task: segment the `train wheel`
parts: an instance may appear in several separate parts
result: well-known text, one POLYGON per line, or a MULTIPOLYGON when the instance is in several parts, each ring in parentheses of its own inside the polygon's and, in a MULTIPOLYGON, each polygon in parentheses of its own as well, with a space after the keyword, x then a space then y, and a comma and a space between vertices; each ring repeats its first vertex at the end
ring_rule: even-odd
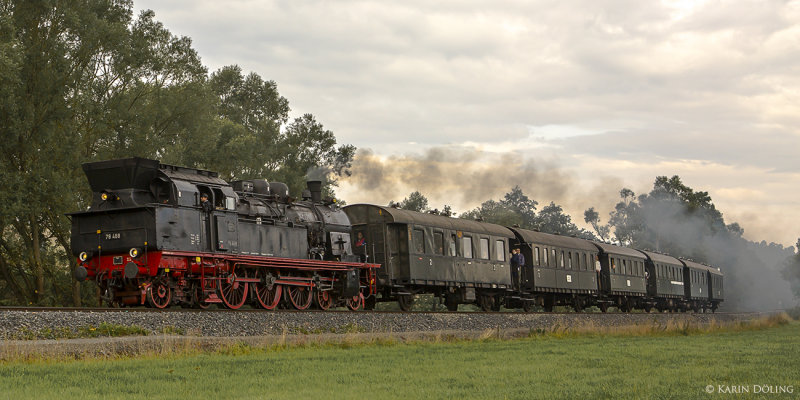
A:
POLYGON ((492 300, 492 305, 491 309, 495 312, 499 312, 502 305, 502 301, 500 297, 498 296, 491 296, 492 300))
POLYGON ((397 298, 398 304, 401 310, 405 312, 406 312, 410 311, 412 307, 414 302, 414 298, 413 295, 399 295, 397 298))
POLYGON ((523 300, 522 303, 522 308, 525 313, 530 312, 532 309, 532 302, 523 300))
POLYGON ((495 299, 493 296, 489 295, 480 295, 479 300, 479 305, 484 312, 493 311, 495 307, 495 299))
POLYGON ((458 311, 458 301, 454 295, 447 294, 445 297, 445 305, 448 311, 458 311))
POLYGON ((606 313, 608 310, 608 303, 603 302, 598 304, 598 307, 602 313, 606 313))
POLYGON ((236 274, 231 274, 219 281, 219 296, 225 306, 230 309, 239 309, 245 302, 247 298, 248 288, 249 285, 238 281, 236 274))
POLYGON ((333 298, 330 293, 330 291, 325 291, 317 290, 314 297, 316 305, 322 310, 328 310, 333 304, 333 298))
POLYGON ((350 310, 354 311, 358 311, 362 309, 364 305, 364 299, 363 294, 359 293, 358 295, 352 297, 347 300, 347 306, 350 310))
POLYGON ((146 294, 147 294, 146 298, 148 305, 154 308, 163 309, 169 307, 172 297, 172 292, 168 285, 162 279, 156 279, 148 288, 146 294))
POLYGON ((275 277, 269 273, 265 275, 261 270, 255 272, 255 278, 260 280, 256 283, 251 283, 252 289, 255 293, 258 305, 263 309, 272 310, 276 308, 280 302, 282 291, 282 286, 275 283, 275 277))
POLYGON ((573 301, 573 307, 576 313, 577 312, 582 312, 583 308, 584 308, 582 299, 578 297, 575 297, 573 301))
POLYGON ((287 286, 286 290, 289 300, 296 310, 304 310, 308 309, 311 304, 313 296, 312 291, 310 287, 300 286, 287 286))
POLYGON ((376 305, 377 301, 376 295, 373 294, 366 298, 365 299, 365 310, 374 310, 376 305))
POLYGON ((202 287, 198 283, 194 288, 192 292, 192 303, 191 303, 194 308, 203 309, 208 309, 211 304, 205 301, 205 294, 202 287))
POLYGON ((555 299, 549 296, 544 299, 543 304, 543 308, 545 312, 553 312, 554 308, 555 299))

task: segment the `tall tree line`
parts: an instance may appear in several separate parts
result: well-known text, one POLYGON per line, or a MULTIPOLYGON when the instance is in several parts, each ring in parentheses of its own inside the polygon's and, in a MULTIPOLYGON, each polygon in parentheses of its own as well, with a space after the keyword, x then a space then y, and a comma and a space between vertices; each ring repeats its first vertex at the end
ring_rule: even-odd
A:
POLYGON ((90 161, 135 156, 155 158, 165 162, 219 171, 225 179, 263 178, 286 182, 295 193, 302 189, 306 172, 315 168, 324 168, 333 177, 346 173, 356 148, 349 145, 336 146, 336 137, 310 114, 291 119, 289 101, 279 94, 276 83, 253 73, 245 75, 238 66, 228 66, 209 74, 188 38, 174 35, 147 10, 134 17, 132 0, 0 0, 0 153, 0 293, 0 304, 77 305, 94 298, 91 286, 73 281, 70 274, 77 266, 69 248, 70 222, 65 213, 86 208, 91 194, 79 164, 90 161))

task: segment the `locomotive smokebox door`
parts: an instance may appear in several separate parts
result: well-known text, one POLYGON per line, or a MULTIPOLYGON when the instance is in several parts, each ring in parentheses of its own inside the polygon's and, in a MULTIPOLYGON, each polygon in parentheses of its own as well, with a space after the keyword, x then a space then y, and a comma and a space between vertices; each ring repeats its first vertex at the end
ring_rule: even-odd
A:
POLYGON ((345 272, 345 275, 343 279, 340 279, 340 283, 341 287, 342 297, 352 297, 358 295, 360 288, 359 273, 357 269, 352 269, 345 272))

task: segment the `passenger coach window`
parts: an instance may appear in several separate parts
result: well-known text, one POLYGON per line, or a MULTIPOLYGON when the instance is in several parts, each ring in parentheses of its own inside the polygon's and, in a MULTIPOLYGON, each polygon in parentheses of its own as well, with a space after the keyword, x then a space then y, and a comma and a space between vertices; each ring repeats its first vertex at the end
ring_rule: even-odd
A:
POLYGON ((543 250, 543 265, 548 266, 549 266, 548 254, 548 250, 549 249, 545 248, 543 250))
MULTIPOLYGON (((557 257, 557 253, 556 249, 551 249, 551 255, 550 259, 551 259, 552 266, 556 267, 558 262, 557 257)), ((562 261, 563 263, 563 260, 562 261)))
POLYGON ((420 254, 425 253, 424 231, 420 229, 413 229, 413 241, 414 245, 415 253, 420 254))
POLYGON ((443 233, 441 232, 434 232, 434 248, 435 254, 440 255, 444 255, 444 240, 443 233))
POLYGON ((539 247, 535 247, 535 261, 536 265, 541 265, 540 258, 540 251, 539 247))
POLYGON ((479 239, 480 247, 480 258, 483 259, 489 259, 489 240, 486 238, 481 238, 479 239))
POLYGON ((505 261, 505 250, 504 241, 502 240, 497 240, 496 243, 496 260, 501 261, 505 261))
POLYGON ((451 235, 451 240, 449 244, 449 255, 455 257, 456 255, 456 244, 457 238, 456 240, 456 235, 451 235))
POLYGON ((472 245, 472 238, 470 237, 466 237, 466 236, 462 238, 462 254, 464 258, 473 258, 472 245))
POLYGON ((566 267, 565 266, 565 252, 563 251, 561 251, 561 255, 559 263, 559 265, 562 268, 566 267))

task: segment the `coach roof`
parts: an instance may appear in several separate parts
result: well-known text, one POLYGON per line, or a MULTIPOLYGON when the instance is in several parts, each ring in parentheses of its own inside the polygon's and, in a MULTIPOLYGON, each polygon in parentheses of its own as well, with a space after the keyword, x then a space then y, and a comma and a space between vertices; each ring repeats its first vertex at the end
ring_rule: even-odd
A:
POLYGON ((518 233, 519 235, 526 243, 538 245, 547 245, 570 249, 585 250, 593 252, 598 252, 597 248, 589 241, 573 237, 563 236, 517 228, 512 228, 510 229, 518 233))
POLYGON ((655 263, 660 263, 681 266, 683 266, 680 260, 674 257, 665 254, 648 251, 640 250, 643 253, 655 263))
POLYGON ((642 259, 646 259, 645 255, 637 250, 605 243, 597 242, 591 242, 596 246, 606 253, 614 255, 618 255, 632 257, 642 259))
POLYGON ((687 267, 704 271, 708 271, 716 275, 723 275, 719 269, 703 264, 697 263, 697 262, 681 258, 680 261, 687 267))
MULTIPOLYGON (((424 213, 385 206, 381 206, 366 204, 356 204, 345 206, 345 212, 349 209, 354 210, 358 208, 372 208, 378 210, 378 214, 382 216, 384 223, 401 223, 434 227, 438 227, 452 230, 476 233, 480 233, 511 238, 513 235, 509 229, 499 225, 483 222, 458 218, 454 218, 433 214, 424 213)), ((364 223, 368 221, 359 221, 351 216, 351 219, 354 224, 364 223)))

